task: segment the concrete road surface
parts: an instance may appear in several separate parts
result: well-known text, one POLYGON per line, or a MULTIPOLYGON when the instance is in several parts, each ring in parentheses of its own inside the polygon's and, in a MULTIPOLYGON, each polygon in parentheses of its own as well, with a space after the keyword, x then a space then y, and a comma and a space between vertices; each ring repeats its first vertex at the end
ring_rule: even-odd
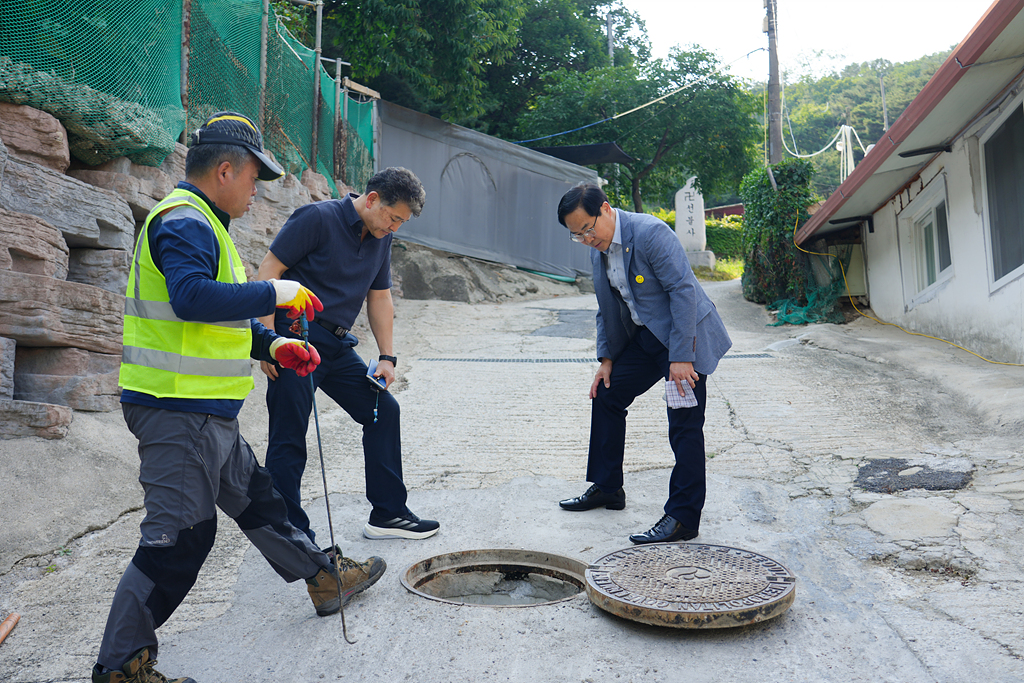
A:
MULTIPOLYGON (((550 552, 588 562, 628 545, 627 535, 649 528, 661 516, 672 458, 660 385, 636 401, 629 413, 624 511, 563 512, 555 502, 584 491, 590 384, 596 368, 592 294, 494 305, 399 300, 396 321, 405 474, 413 512, 442 521, 441 533, 424 541, 368 541, 360 533, 370 509, 364 497, 360 434, 356 425, 321 393, 318 401, 336 541, 350 557, 383 556, 390 566, 383 579, 345 609, 351 646, 343 640, 340 617, 316 618, 302 583, 285 585, 227 518, 220 518, 217 543, 188 599, 160 632, 159 671, 204 682, 280 681, 742 682, 1007 682, 1024 680, 1024 462, 1021 453, 1024 370, 988 364, 957 349, 863 319, 844 326, 770 327, 764 309, 742 300, 738 281, 706 284, 732 335, 735 346, 709 381, 706 434, 709 492, 698 541, 749 549, 783 563, 798 577, 796 600, 790 610, 772 621, 734 629, 695 632, 641 625, 604 613, 582 594, 560 604, 518 608, 447 605, 410 594, 399 576, 418 560, 462 549, 517 548, 550 552), (962 488, 935 490, 937 482, 953 482, 962 488)), ((42 556, 24 559, 0 579, 0 616, 17 610, 22 621, 0 647, 0 680, 15 683, 88 681, 114 587, 134 550, 142 512, 137 509, 42 556)), ((303 492, 319 539, 326 546, 329 534, 313 429, 303 492)), ((262 374, 240 418, 243 430, 261 460, 267 444, 262 374)), ((92 418, 110 443, 123 444, 127 431, 118 413, 92 418)))

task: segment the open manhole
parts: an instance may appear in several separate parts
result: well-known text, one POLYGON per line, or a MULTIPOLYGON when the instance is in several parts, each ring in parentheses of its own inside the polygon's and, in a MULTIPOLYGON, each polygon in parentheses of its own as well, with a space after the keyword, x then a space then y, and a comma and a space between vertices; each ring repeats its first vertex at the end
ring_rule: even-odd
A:
POLYGON ((460 551, 428 558, 411 566, 400 578, 407 590, 426 598, 452 604, 467 604, 500 607, 523 607, 547 604, 569 599, 584 591, 586 564, 566 557, 542 552, 510 549, 460 551))
POLYGON ((769 558, 750 551, 724 546, 687 543, 661 543, 628 548, 608 554, 591 564, 585 574, 588 596, 594 604, 606 611, 627 619, 653 625, 695 629, 736 627, 768 620, 783 614, 794 602, 796 579, 783 565, 769 558))

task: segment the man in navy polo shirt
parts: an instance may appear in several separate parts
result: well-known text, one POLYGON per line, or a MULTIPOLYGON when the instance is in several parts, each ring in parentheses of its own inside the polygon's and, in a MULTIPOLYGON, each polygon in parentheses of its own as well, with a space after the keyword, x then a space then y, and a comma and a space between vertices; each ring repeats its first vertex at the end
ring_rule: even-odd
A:
MULTIPOLYGON (((408 169, 393 166, 371 177, 364 194, 313 203, 297 209, 283 226, 259 267, 258 280, 288 278, 316 291, 324 307, 309 327, 309 341, 320 351, 321 363, 312 374, 313 383, 362 425, 366 491, 372 509, 362 534, 369 539, 401 538, 420 539, 434 535, 440 526, 437 521, 420 519, 406 507, 407 492, 402 477, 399 405, 389 391, 376 391, 366 378, 367 367, 353 348, 359 341, 349 332, 365 300, 369 324, 381 354, 375 375, 384 379, 388 387, 394 382, 393 313, 390 272, 392 235, 404 222, 421 213, 426 194, 419 179, 408 169)), ((265 361, 260 365, 268 378, 269 435, 266 465, 286 502, 291 523, 315 540, 307 515, 301 507, 300 486, 307 458, 306 439, 313 396, 310 380, 265 361)), ((268 327, 275 326, 279 335, 295 337, 292 320, 283 315, 263 319, 268 327)))

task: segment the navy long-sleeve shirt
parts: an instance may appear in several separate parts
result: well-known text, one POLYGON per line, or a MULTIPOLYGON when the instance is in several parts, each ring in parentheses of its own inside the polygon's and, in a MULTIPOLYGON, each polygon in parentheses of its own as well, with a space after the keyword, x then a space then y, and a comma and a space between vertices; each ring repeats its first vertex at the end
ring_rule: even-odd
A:
MULTIPOLYGON (((166 222, 157 216, 150 223, 147 236, 154 263, 166 279, 171 306, 180 319, 197 322, 250 319, 252 332, 251 357, 257 360, 273 361, 269 349, 277 334, 260 323, 256 318, 275 312, 276 294, 272 283, 263 281, 234 284, 216 281, 220 256, 217 238, 211 227, 193 218, 174 218, 166 222)), ((236 417, 244 401, 232 399, 213 399, 159 398, 139 391, 123 390, 120 402, 137 404, 161 409, 212 414, 227 418, 236 417)), ((225 228, 229 229, 230 217, 218 208, 196 187, 184 181, 176 186, 198 195, 213 211, 225 228)))

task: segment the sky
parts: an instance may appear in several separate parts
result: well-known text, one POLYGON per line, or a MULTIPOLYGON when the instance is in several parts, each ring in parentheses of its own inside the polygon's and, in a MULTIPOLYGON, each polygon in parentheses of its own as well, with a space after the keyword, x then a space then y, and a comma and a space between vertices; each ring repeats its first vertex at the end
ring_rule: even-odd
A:
MULTIPOLYGON (((910 61, 925 55, 949 49, 963 39, 992 4, 992 0, 859 0, 844 2, 833 0, 776 0, 778 11, 778 45, 781 70, 796 75, 809 74, 817 76, 850 63, 886 59, 894 63, 910 61)), ((696 44, 717 53, 723 64, 731 64, 730 73, 757 81, 768 81, 767 34, 762 32, 762 20, 765 15, 764 0, 624 0, 626 6, 640 14, 645 21, 654 57, 665 57, 672 46, 696 44), (745 57, 746 52, 766 48, 745 57)))

